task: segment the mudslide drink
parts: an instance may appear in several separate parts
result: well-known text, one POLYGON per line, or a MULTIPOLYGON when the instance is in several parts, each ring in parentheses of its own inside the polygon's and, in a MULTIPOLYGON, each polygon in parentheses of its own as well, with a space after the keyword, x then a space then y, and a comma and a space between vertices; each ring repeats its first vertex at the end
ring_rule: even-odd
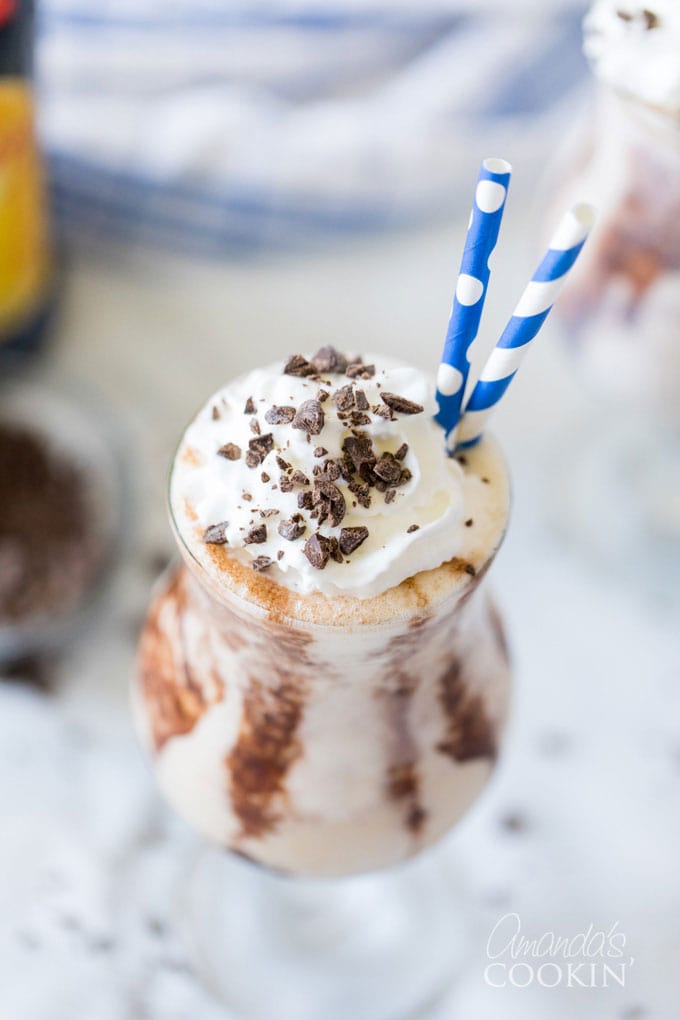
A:
POLYGON ((309 359, 299 355, 247 374, 217 391, 187 428, 175 458, 170 485, 171 516, 183 563, 156 592, 141 640, 134 702, 138 724, 167 801, 202 835, 274 869, 317 876, 350 874, 395 864, 442 837, 478 795, 492 771, 506 711, 509 673, 502 626, 486 590, 485 575, 503 538, 508 515, 508 479, 503 459, 493 440, 485 439, 456 458, 446 455, 431 379, 419 370, 382 356, 346 357, 328 346, 309 359))
POLYGON ((597 392, 622 400, 624 406, 676 427, 680 424, 680 141, 680 5, 674 0, 657 0, 648 4, 597 0, 585 21, 585 51, 600 85, 590 131, 565 189, 572 195, 586 196, 600 207, 599 231, 567 283, 560 308, 585 374, 597 392))

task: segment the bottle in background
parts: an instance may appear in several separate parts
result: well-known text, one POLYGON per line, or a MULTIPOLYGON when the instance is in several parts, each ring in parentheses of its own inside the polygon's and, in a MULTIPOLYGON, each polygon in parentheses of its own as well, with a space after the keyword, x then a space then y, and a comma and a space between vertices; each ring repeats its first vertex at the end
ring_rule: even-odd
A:
POLYGON ((34 12, 33 0, 0 0, 0 364, 21 359, 39 349, 47 337, 53 300, 48 210, 43 165, 35 134, 34 101, 31 82, 34 12))

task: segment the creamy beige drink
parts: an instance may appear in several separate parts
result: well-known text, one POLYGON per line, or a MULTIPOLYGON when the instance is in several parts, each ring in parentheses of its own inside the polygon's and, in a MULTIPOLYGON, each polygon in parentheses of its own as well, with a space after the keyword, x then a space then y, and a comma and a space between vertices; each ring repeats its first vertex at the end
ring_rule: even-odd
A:
POLYGON ((598 394, 608 396, 654 420, 677 427, 680 422, 680 170, 680 4, 675 0, 651 0, 647 5, 628 0, 596 0, 584 22, 584 49, 598 83, 597 104, 589 113, 588 128, 570 162, 573 168, 557 204, 576 196, 590 199, 599 207, 599 228, 568 281, 559 309, 584 374, 598 394))
POLYGON ((404 859, 441 837, 476 797, 492 771, 506 709, 509 666, 500 623, 482 579, 503 537, 508 511, 508 477, 495 443, 487 439, 458 459, 446 456, 442 431, 434 421, 434 383, 420 371, 382 356, 349 359, 326 347, 309 360, 299 355, 246 375, 216 392, 186 431, 173 466, 170 495, 172 517, 184 563, 156 593, 141 642, 135 700, 138 724, 154 760, 159 785, 174 808, 206 838, 274 868, 312 875, 338 875, 384 867, 404 859))

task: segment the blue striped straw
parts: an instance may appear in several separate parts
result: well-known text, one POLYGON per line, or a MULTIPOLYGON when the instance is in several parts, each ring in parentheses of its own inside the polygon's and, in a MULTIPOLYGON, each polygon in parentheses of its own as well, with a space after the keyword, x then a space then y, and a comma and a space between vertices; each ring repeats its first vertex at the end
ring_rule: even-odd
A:
POLYGON ((469 447, 480 439, 487 420, 501 399, 549 312, 569 272, 576 260, 595 220, 595 208, 584 203, 573 206, 563 218, 552 239, 548 250, 521 297, 497 344, 486 363, 466 405, 457 438, 459 447, 469 447))
POLYGON ((512 168, 504 159, 490 158, 483 161, 480 170, 446 336, 442 358, 437 375, 437 398, 439 409, 435 419, 445 430, 449 446, 454 440, 456 427, 460 418, 464 393, 470 366, 468 351, 478 331, 490 275, 488 262, 497 242, 512 168))

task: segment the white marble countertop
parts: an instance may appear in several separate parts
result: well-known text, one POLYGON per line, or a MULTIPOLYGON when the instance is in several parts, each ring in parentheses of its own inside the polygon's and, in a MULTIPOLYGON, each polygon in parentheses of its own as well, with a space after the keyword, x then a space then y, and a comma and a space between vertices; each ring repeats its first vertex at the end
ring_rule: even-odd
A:
MULTIPOLYGON (((136 631, 158 563, 172 551, 163 502, 166 465, 184 423, 219 380, 280 353, 326 343, 388 350, 434 368, 438 360, 462 238, 462 225, 450 224, 426 233, 364 241, 342 250, 240 264, 190 263, 144 251, 76 258, 70 271, 55 368, 98 389, 124 421, 134 453, 135 528, 110 606, 61 665, 57 692, 48 696, 9 682, 0 687, 0 801, 4 809, 0 850, 0 1020, 210 1020, 227 1017, 195 981, 172 911, 178 879, 195 847, 192 835, 159 802, 131 731, 127 700, 136 631)), ((517 377, 495 422, 514 472, 515 502, 511 530, 492 576, 508 624, 515 660, 515 707, 503 757, 492 785, 451 838, 450 851, 467 885, 468 964, 436 1020, 567 1018, 670 1020, 677 1015, 680 885, 677 860, 680 841, 680 654, 676 613, 664 594, 640 580, 607 575, 555 532, 547 520, 555 458, 566 465, 576 425, 589 410, 553 330, 549 327, 517 377), (499 917, 516 910, 529 937, 551 931, 566 935, 620 924, 632 963, 623 988, 494 988, 484 981, 487 937, 499 917)), ((489 343, 497 336, 538 255, 525 235, 525 208, 509 211, 495 264, 483 333, 489 343)))

